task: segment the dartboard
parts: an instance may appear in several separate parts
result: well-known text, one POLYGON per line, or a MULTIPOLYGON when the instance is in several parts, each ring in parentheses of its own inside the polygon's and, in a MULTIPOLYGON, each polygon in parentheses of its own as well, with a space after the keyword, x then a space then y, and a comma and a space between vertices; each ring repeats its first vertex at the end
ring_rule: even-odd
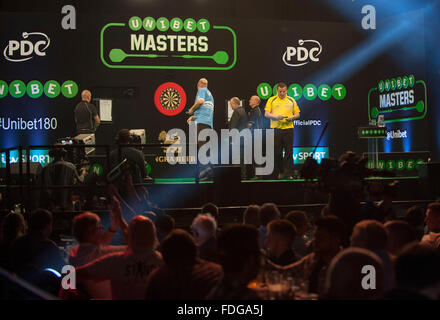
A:
POLYGON ((180 113, 184 109, 186 102, 186 94, 182 87, 175 83, 171 82, 167 82, 158 87, 155 93, 154 99, 155 105, 159 112, 165 115, 170 116, 174 116, 180 113))

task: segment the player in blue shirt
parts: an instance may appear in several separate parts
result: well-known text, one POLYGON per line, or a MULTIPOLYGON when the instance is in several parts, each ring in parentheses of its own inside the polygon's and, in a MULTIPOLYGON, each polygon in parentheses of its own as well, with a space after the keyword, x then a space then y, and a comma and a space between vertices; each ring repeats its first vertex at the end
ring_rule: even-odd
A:
MULTIPOLYGON (((208 81, 206 78, 202 78, 197 82, 197 87, 198 91, 196 96, 194 105, 189 109, 188 113, 190 116, 187 121, 189 125, 193 120, 197 126, 197 138, 201 130, 206 129, 213 129, 214 100, 212 95, 208 88, 208 81)), ((200 180, 206 180, 210 178, 213 174, 212 169, 208 166, 203 166, 199 165, 199 176, 200 180)), ((198 150, 206 142, 198 141, 198 150)))

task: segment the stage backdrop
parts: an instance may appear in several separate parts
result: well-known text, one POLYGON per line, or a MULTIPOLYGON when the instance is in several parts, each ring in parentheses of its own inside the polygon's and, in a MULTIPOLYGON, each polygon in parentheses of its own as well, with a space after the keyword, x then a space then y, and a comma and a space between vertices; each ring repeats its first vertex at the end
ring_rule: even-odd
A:
MULTIPOLYGON (((388 136, 380 141, 380 150, 387 152, 425 151, 429 149, 426 120, 431 112, 427 94, 431 90, 426 80, 423 13, 417 11, 383 21, 377 29, 366 32, 357 25, 348 23, 304 22, 272 20, 224 19, 211 11, 202 16, 193 16, 191 8, 170 17, 165 10, 145 5, 145 9, 128 14, 116 12, 76 12, 76 30, 64 30, 61 25, 62 13, 1 12, 0 17, 1 38, 0 77, 0 147, 36 144, 52 144, 57 138, 75 136, 73 111, 83 89, 90 89, 94 99, 110 99, 112 103, 112 122, 102 124, 97 133, 97 143, 112 143, 116 133, 120 128, 145 129, 147 142, 156 142, 161 131, 173 128, 186 128, 187 111, 194 101, 198 79, 206 77, 215 100, 214 126, 217 131, 226 127, 226 100, 236 95, 247 103, 251 95, 260 95, 262 111, 268 98, 274 94, 276 82, 283 81, 288 85, 288 94, 296 99, 301 110, 301 118, 294 124, 294 160, 300 164, 311 151, 327 121, 329 126, 320 143, 317 157, 335 157, 347 150, 367 152, 367 142, 357 138, 357 128, 383 114, 388 136), (411 36, 402 36, 402 20, 411 23, 411 36)), ((34 157, 45 164, 48 157, 34 157)))

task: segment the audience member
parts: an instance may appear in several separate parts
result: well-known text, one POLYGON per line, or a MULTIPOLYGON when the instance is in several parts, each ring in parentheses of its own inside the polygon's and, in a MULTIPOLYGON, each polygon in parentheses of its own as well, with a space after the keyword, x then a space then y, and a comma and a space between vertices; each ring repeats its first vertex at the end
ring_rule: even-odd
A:
POLYGON ((406 222, 402 220, 392 220, 394 221, 389 221, 384 224, 388 234, 387 250, 391 255, 396 256, 403 247, 407 244, 416 241, 416 235, 413 227, 406 222))
POLYGON ((382 262, 384 269, 384 292, 387 292, 393 288, 395 284, 393 266, 393 264, 390 256, 386 250, 387 246, 388 236, 387 231, 383 224, 375 220, 363 220, 354 226, 351 238, 351 246, 356 247, 363 248, 371 251, 378 255, 382 262))
POLYGON ((84 280, 92 280, 97 281, 110 280, 111 285, 112 299, 133 300, 144 299, 146 287, 147 279, 152 270, 163 264, 162 255, 155 250, 158 243, 154 223, 149 219, 143 216, 136 216, 130 222, 128 228, 128 245, 127 250, 109 254, 76 269, 76 275, 78 283, 84 280))
POLYGON ((292 244, 294 241, 297 233, 296 228, 290 221, 286 220, 278 219, 270 222, 267 226, 268 229, 265 241, 265 245, 267 249, 268 255, 269 260, 276 265, 283 266, 291 264, 297 261, 296 253, 292 249, 292 244))
POLYGON ((157 237, 160 244, 162 244, 163 240, 169 235, 174 228, 175 226, 175 222, 174 218, 167 214, 162 214, 157 216, 155 223, 156 228, 157 232, 157 237))
POLYGON ((315 228, 313 246, 313 252, 307 255, 295 263, 284 267, 285 271, 290 272, 297 281, 308 283, 308 292, 322 294, 324 289, 325 276, 328 266, 335 255, 341 251, 343 238, 345 233, 345 227, 341 219, 335 216, 329 215, 328 216, 320 217, 315 224, 315 228))
POLYGON ((325 293, 321 298, 335 300, 373 300, 381 298, 383 293, 383 285, 384 277, 383 266, 380 258, 369 250, 358 248, 347 248, 336 255, 330 264, 326 274, 325 293), (368 268, 364 269, 366 266, 375 268, 371 271, 371 278, 367 279, 370 274, 368 268), (365 285, 371 286, 366 290, 365 285))
POLYGON ((13 212, 6 215, 3 219, 1 224, 0 235, 0 267, 8 270, 12 269, 11 259, 12 253, 12 246, 15 240, 20 237, 24 235, 26 226, 24 218, 22 214, 13 212))
POLYGON ((425 235, 422 239, 420 243, 425 246, 430 247, 434 249, 440 249, 440 202, 436 202, 429 204, 426 213, 426 217, 425 221, 429 234, 425 235))
POLYGON ((295 210, 290 212, 286 215, 286 219, 293 223, 295 225, 297 232, 295 239, 292 246, 292 250, 296 253, 297 258, 299 259, 310 253, 310 249, 308 245, 308 240, 306 234, 309 228, 309 225, 305 211, 295 210))
POLYGON ((199 257, 202 259, 215 262, 217 261, 217 241, 216 236, 217 224, 215 219, 209 214, 200 214, 192 221, 191 229, 198 247, 199 257))
POLYGON ((267 230, 267 224, 273 220, 282 218, 279 210, 277 206, 273 203, 265 203, 260 209, 259 222, 260 220, 259 235, 259 240, 260 248, 262 249, 266 249, 265 246, 265 241, 267 230))
POLYGON ((210 202, 208 202, 202 206, 201 211, 202 214, 210 214, 217 222, 218 224, 219 214, 219 209, 214 203, 210 202))
POLYGON ((429 299, 436 300, 440 300, 440 260, 439 253, 434 251, 431 247, 424 246, 415 242, 405 246, 395 261, 395 267, 397 288, 386 295, 384 298, 394 300, 425 300, 429 299))
POLYGON ((260 300, 255 291, 248 288, 248 285, 251 280, 255 279, 259 271, 260 263, 260 251, 258 241, 258 232, 253 226, 233 224, 225 228, 220 235, 219 240, 219 260, 222 266, 224 274, 223 278, 220 284, 214 288, 206 299, 223 300, 260 300))
POLYGON ((249 225, 253 226, 257 228, 260 226, 259 218, 260 210, 260 206, 256 205, 249 205, 245 210, 243 214, 243 224, 245 225, 249 225))
POLYGON ((12 246, 12 267, 13 271, 26 280, 34 283, 39 280, 36 278, 44 269, 49 268, 56 270, 57 272, 61 272, 62 267, 66 264, 62 257, 61 252, 57 246, 49 237, 52 232, 53 217, 50 211, 43 209, 38 209, 31 213, 29 224, 29 232, 25 235, 15 240, 12 246))
POLYGON ((146 297, 147 300, 201 300, 218 284, 222 276, 222 268, 217 264, 202 260, 197 257, 197 246, 193 237, 187 232, 181 229, 177 229, 172 231, 163 241, 162 246, 162 253, 165 264, 151 273, 147 282, 146 297))
POLYGON ((407 210, 404 218, 406 222, 407 222, 415 229, 416 235, 418 240, 421 240, 424 235, 425 221, 425 213, 422 207, 415 205, 414 205, 407 210))

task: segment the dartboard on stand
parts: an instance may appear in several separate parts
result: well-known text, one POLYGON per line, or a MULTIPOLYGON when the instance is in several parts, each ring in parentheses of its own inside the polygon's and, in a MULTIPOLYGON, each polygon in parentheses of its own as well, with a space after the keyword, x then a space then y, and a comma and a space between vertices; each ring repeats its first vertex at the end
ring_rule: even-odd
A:
POLYGON ((159 112, 167 116, 174 116, 178 114, 185 108, 186 102, 186 94, 183 88, 179 85, 172 82, 168 82, 164 83, 157 88, 155 93, 154 98, 155 105, 159 112))

